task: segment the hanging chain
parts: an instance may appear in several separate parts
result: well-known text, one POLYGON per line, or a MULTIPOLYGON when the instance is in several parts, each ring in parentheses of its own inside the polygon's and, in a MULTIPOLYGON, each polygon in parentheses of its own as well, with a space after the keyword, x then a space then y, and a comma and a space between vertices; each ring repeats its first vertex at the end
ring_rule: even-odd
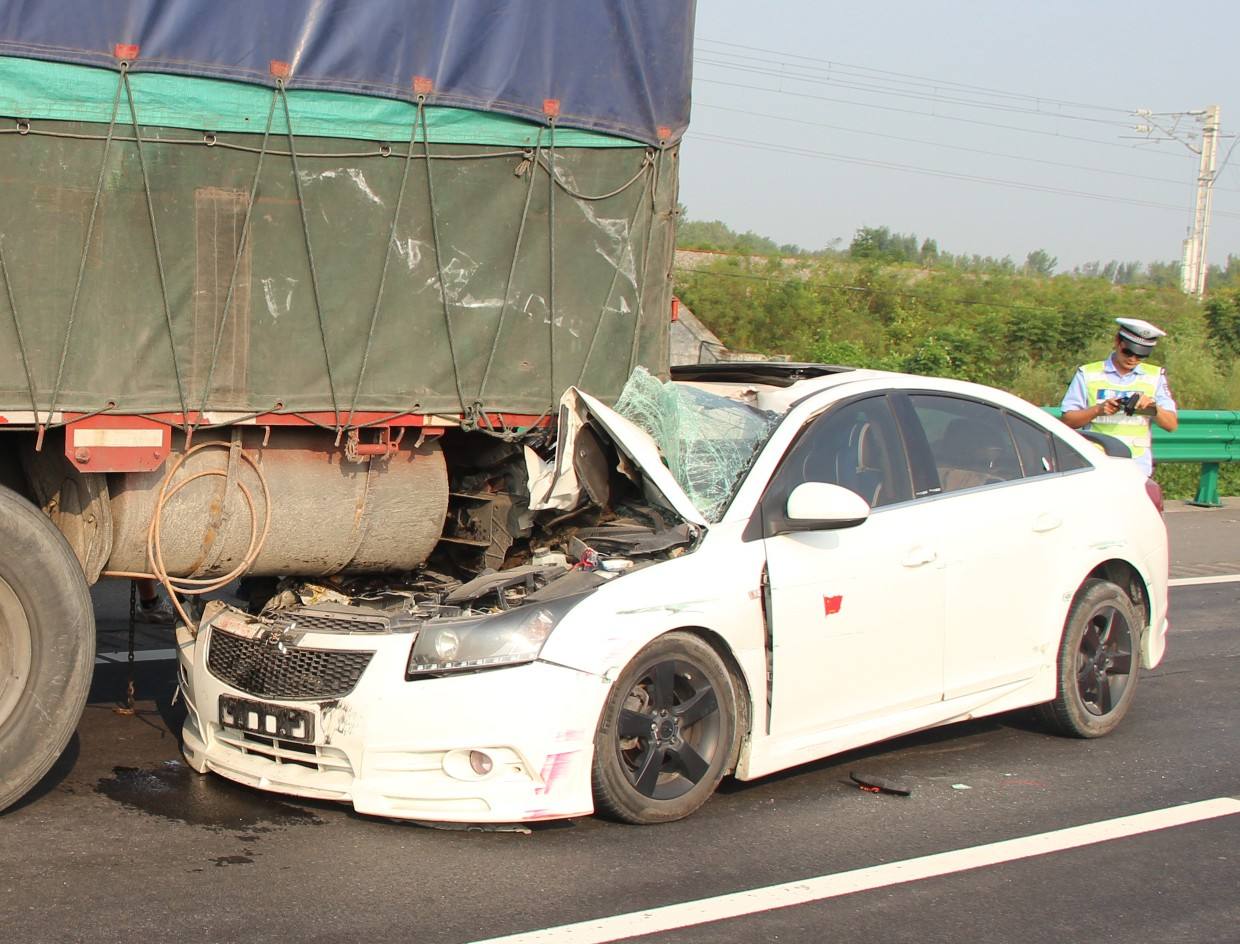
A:
POLYGON ((130 580, 128 627, 127 678, 127 687, 125 704, 113 709, 116 714, 127 716, 132 716, 136 715, 135 701, 135 680, 134 676, 135 656, 135 628, 138 603, 136 581, 130 580))

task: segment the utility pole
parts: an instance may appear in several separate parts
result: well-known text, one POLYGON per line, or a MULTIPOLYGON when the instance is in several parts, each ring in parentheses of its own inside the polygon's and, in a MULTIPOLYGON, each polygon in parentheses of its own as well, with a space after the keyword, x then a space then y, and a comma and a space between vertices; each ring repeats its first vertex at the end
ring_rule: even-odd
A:
POLYGON ((1204 295, 1208 268, 1206 249, 1212 203, 1213 189, 1217 174, 1216 166, 1218 142, 1220 135, 1220 107, 1213 105, 1201 110, 1157 115, 1146 108, 1134 113, 1147 122, 1136 127, 1137 133, 1153 141, 1168 139, 1178 141, 1200 157, 1193 220, 1188 235, 1184 240, 1181 270, 1181 287, 1184 292, 1200 299, 1204 295), (1182 129, 1181 122, 1190 117, 1202 125, 1199 145, 1196 135, 1182 129))
POLYGON ((1215 181, 1220 109, 1216 104, 1204 110, 1194 217, 1190 235, 1184 240, 1183 260, 1181 272, 1181 286, 1183 291, 1200 299, 1204 296, 1208 266, 1206 247, 1212 204, 1213 186, 1215 181))

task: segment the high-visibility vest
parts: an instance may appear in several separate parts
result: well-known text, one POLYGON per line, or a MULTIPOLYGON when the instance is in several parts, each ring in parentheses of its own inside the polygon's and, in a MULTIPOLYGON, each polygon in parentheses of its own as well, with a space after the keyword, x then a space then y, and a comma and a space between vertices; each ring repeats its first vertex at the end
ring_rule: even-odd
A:
MULTIPOLYGON (((1081 368, 1086 386, 1088 407, 1113 397, 1122 397, 1135 392, 1154 398, 1161 371, 1160 367, 1144 362, 1138 364, 1121 385, 1116 384, 1113 377, 1105 371, 1105 360, 1085 365, 1081 368)), ((1099 415, 1090 422, 1089 427, 1095 431, 1116 437, 1128 445, 1134 458, 1145 456, 1151 449, 1150 417, 1138 415, 1128 416, 1121 410, 1111 415, 1099 415)))

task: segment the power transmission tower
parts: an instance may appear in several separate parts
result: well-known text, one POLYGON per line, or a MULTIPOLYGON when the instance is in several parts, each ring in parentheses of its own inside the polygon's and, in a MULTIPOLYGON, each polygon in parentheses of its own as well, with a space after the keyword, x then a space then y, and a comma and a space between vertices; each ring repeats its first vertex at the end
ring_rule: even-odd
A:
POLYGON ((1215 104, 1202 110, 1170 116, 1156 116, 1145 109, 1136 113, 1150 123, 1137 128, 1147 135, 1156 130, 1174 140, 1178 140, 1200 157, 1193 220, 1189 233, 1183 244, 1181 275, 1181 286, 1183 291, 1200 299, 1205 291, 1208 261, 1206 252, 1214 183, 1217 175, 1216 166, 1218 143, 1220 132, 1220 108, 1215 104), (1195 118, 1201 124, 1200 143, 1196 143, 1194 135, 1180 133, 1179 120, 1185 117, 1195 118), (1164 127, 1156 118, 1174 118, 1170 127, 1164 127))

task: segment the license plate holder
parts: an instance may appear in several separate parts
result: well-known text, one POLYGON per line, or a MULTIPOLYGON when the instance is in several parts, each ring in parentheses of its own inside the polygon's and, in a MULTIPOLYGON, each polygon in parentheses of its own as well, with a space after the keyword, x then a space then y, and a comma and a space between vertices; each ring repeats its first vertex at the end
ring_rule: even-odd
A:
POLYGON ((222 726, 265 737, 302 743, 311 743, 314 738, 314 715, 307 710, 283 706, 221 694, 219 698, 219 721, 222 726))

